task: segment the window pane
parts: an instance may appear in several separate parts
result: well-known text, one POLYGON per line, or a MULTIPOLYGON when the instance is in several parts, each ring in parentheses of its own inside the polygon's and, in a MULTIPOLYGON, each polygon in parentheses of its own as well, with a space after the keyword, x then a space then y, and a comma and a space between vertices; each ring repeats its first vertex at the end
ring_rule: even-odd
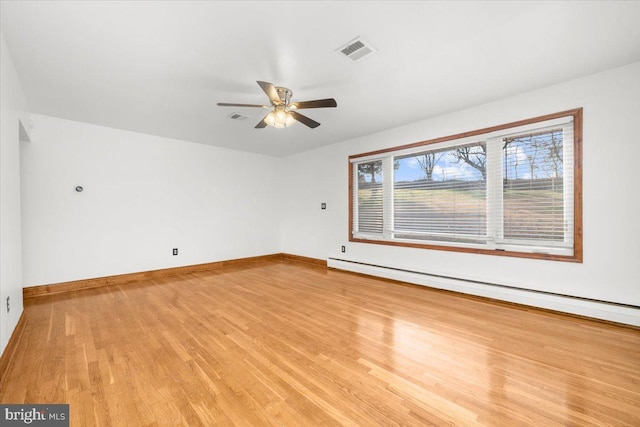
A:
POLYGON ((366 233, 383 233, 383 186, 382 161, 376 161, 372 162, 357 164, 358 186, 357 184, 358 192, 358 231, 366 233))
POLYGON ((503 172, 504 182, 503 191, 504 227, 503 231, 505 239, 560 241, 564 241, 564 234, 563 153, 563 130, 555 130, 542 133, 525 135, 503 139, 503 172))
POLYGON ((486 237, 486 148, 484 144, 476 144, 440 151, 431 151, 394 159, 394 231, 395 238, 461 242, 478 242, 477 237, 486 237))

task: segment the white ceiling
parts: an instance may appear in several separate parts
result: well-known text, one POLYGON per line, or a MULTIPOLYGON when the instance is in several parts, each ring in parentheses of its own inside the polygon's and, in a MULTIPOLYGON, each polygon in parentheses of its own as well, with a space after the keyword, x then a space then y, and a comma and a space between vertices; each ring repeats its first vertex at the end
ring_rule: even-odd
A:
POLYGON ((240 150, 284 156, 494 100, 640 60, 640 1, 540 2, 443 2, 361 1, 343 2, 300 1, 296 2, 116 1, 1 1, 1 29, 17 68, 31 112, 240 150), (255 81, 262 80, 292 89, 294 101, 334 97, 339 108, 304 110, 305 114, 323 124, 312 130, 299 123, 288 129, 253 129, 266 111, 259 109, 217 107, 216 102, 264 103, 268 100, 255 81), (354 63, 334 50, 359 35, 378 49, 378 53, 354 63), (251 119, 237 122, 226 117, 236 111, 251 119))

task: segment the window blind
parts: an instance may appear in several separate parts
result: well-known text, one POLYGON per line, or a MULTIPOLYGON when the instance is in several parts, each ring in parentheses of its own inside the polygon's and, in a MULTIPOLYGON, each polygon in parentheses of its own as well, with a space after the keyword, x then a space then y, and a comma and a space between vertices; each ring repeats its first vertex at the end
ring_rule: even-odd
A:
POLYGON ((502 156, 502 229, 497 241, 526 243, 534 245, 544 242, 551 246, 562 246, 569 247, 573 245, 573 213, 572 209, 573 185, 573 126, 567 122, 564 126, 547 129, 536 132, 509 136, 500 140, 502 156))
POLYGON ((393 192, 393 232, 397 238, 444 241, 473 241, 486 239, 486 150, 484 144, 472 144, 453 149, 427 151, 394 159, 395 168, 393 192))
POLYGON ((355 179, 357 183, 357 190, 354 195, 355 198, 354 203, 357 207, 354 217, 354 230, 360 233, 373 234, 381 234, 383 231, 383 179, 382 160, 363 163, 358 164, 355 170, 355 179))

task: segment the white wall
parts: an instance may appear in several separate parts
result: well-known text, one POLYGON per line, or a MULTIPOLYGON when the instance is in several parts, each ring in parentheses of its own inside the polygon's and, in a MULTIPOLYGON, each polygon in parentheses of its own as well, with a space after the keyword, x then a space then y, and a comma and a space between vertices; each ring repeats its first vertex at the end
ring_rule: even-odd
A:
POLYGON ((22 293, 20 200, 20 144, 26 144, 20 142, 19 122, 28 127, 29 119, 28 107, 12 60, 3 36, 0 33, 0 196, 0 353, 3 352, 23 310, 22 293), (7 314, 6 303, 7 296, 10 298, 11 311, 7 314))
POLYGON ((277 175, 282 159, 65 120, 33 114, 32 142, 22 152, 23 240, 24 286, 31 286, 262 255, 280 252, 280 238, 277 175), (80 194, 74 190, 79 184, 85 188, 80 194), (179 256, 172 256, 172 248, 179 248, 179 256))
MULTIPOLYGON (((524 288, 640 306, 640 192, 637 188, 637 174, 640 155, 640 62, 624 67, 469 109, 445 115, 286 158, 282 179, 286 203, 283 210, 282 241, 283 252, 324 259, 329 257, 524 288), (583 146, 584 262, 580 264, 396 247, 348 242, 348 155, 450 135, 569 109, 584 107, 583 146), (320 202, 328 202, 328 211, 319 211, 320 202), (347 253, 340 253, 340 245, 346 245, 347 253)), ((481 294, 500 297, 499 293, 485 289, 481 294)))

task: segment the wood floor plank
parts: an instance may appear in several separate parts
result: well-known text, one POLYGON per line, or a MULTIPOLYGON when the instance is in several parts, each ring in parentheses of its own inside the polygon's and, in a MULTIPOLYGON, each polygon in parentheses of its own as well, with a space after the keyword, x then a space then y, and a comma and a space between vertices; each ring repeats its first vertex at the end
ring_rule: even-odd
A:
POLYGON ((276 425, 280 426, 353 425, 411 426, 415 425, 516 426, 607 425, 640 426, 640 330, 631 328, 342 272, 309 263, 276 259, 253 265, 232 265, 212 271, 200 271, 29 299, 25 311, 24 329, 0 392, 1 403, 70 403, 71 425, 94 426, 149 426, 276 425))

